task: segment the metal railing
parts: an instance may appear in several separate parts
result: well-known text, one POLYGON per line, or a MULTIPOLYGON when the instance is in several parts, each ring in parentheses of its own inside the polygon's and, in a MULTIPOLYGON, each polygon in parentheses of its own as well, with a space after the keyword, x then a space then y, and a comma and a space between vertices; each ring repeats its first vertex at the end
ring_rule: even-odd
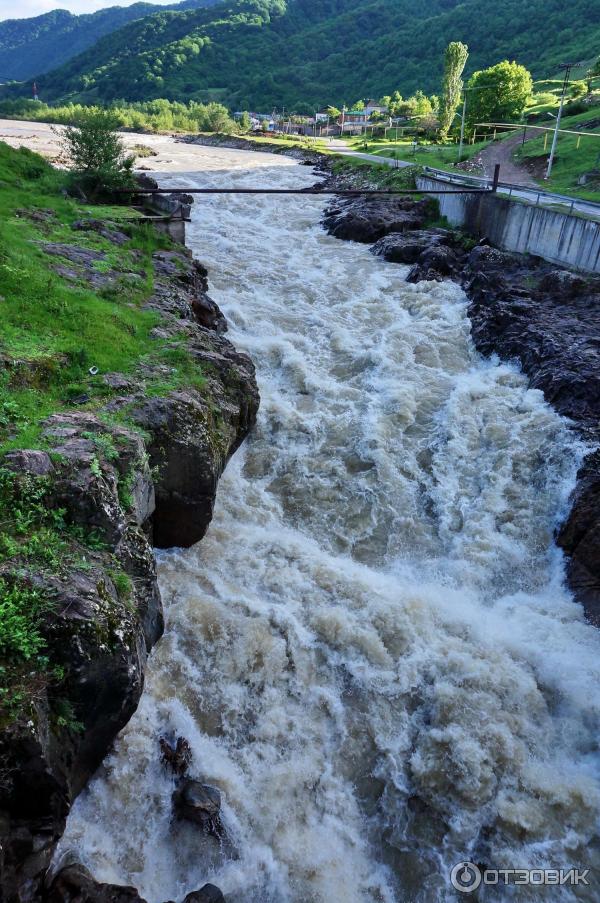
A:
MULTIPOLYGON (((568 206, 571 213, 579 207, 591 208, 594 215, 600 217, 600 203, 582 198, 576 198, 533 188, 529 186, 497 181, 497 191, 507 193, 509 197, 517 193, 525 194, 529 197, 534 197, 536 206, 540 205, 541 200, 547 204, 557 204, 561 206, 568 206)), ((486 177, 481 177, 464 174, 457 174, 425 166, 423 170, 423 175, 429 175, 439 181, 444 181, 455 184, 488 185, 488 190, 494 181, 486 177)))

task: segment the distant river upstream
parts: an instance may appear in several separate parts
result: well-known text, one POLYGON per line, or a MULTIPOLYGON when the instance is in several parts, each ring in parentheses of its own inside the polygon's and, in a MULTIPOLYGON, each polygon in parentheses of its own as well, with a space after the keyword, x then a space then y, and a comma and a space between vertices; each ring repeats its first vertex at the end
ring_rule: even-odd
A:
MULTIPOLYGON (((62 848, 73 847, 101 881, 135 885, 149 903, 176 900, 211 880, 231 903, 439 903, 464 898, 449 885, 450 868, 462 859, 497 868, 598 866, 600 665, 600 633, 587 625, 563 585, 563 561, 551 538, 567 502, 581 452, 567 427, 514 367, 482 358, 473 348, 463 292, 452 283, 405 284, 406 269, 374 258, 366 247, 329 238, 319 225, 324 203, 318 197, 205 196, 195 204, 188 245, 209 269, 212 295, 228 317, 231 340, 256 363, 262 402, 257 429, 233 459, 221 481, 214 520, 205 540, 193 549, 160 554, 160 578, 167 616, 167 634, 152 655, 143 702, 95 780, 74 806, 62 848), (192 775, 220 788, 228 840, 222 846, 190 824, 171 821, 172 782, 159 763, 158 736, 170 732, 187 737, 194 751, 192 775)), ((162 182, 177 185, 305 186, 316 179, 307 168, 267 155, 204 149, 193 174, 167 173, 162 182)), ((589 873, 590 886, 479 890, 476 900, 599 900, 600 875, 589 873)))

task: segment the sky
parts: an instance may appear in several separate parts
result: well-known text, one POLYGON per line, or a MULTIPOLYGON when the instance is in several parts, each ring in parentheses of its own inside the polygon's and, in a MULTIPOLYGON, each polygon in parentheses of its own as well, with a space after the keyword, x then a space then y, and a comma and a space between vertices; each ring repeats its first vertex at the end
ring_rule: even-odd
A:
MULTIPOLYGON (((23 18, 39 15, 57 8, 65 9, 74 14, 93 12, 99 9, 111 6, 128 6, 137 0, 0 0, 0 20, 23 18)), ((151 2, 158 4, 169 2, 172 0, 151 0, 151 2)))

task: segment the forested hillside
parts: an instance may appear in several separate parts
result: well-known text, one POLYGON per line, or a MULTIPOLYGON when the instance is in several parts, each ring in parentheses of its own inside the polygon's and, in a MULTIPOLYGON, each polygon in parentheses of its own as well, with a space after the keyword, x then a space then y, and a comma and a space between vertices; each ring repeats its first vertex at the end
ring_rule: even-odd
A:
POLYGON ((42 98, 95 100, 168 98, 188 101, 218 99, 238 109, 300 104, 349 103, 361 96, 377 97, 398 88, 404 95, 418 88, 431 92, 439 88, 443 50, 450 40, 465 41, 471 52, 466 72, 489 65, 503 58, 516 59, 530 68, 536 76, 549 76, 564 59, 595 59, 600 49, 600 25, 597 0, 516 0, 499 3, 488 0, 314 0, 235 0, 206 9, 176 12, 158 12, 110 34, 80 56, 43 78, 42 98))
MULTIPOLYGON (((118 29, 132 21, 154 13, 160 7, 146 2, 140 2, 128 7, 111 7, 92 14, 74 15, 63 9, 58 9, 39 16, 25 19, 13 19, 0 22, 0 80, 14 79, 19 80, 30 78, 58 67, 90 47, 102 37, 118 29)), ((212 5, 218 0, 186 0, 181 4, 174 4, 165 8, 186 9, 212 5)))

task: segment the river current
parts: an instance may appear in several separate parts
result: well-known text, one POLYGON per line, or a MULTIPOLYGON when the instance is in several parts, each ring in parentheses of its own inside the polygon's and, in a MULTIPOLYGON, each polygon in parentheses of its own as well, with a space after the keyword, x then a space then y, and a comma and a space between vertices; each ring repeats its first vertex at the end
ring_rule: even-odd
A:
MULTIPOLYGON (((462 898, 448 884, 451 866, 466 859, 495 868, 593 867, 598 865, 600 633, 589 626, 564 585, 563 561, 551 537, 565 509, 583 451, 564 422, 513 366, 482 358, 472 345, 465 295, 453 283, 405 283, 406 269, 377 259, 363 245, 336 241, 319 227, 324 204, 318 197, 205 196, 195 204, 187 243, 210 271, 210 292, 228 317, 232 342, 253 356, 262 399, 257 427, 227 468, 219 487, 215 516, 206 538, 197 547, 160 554, 159 569, 167 622, 166 635, 152 654, 142 702, 102 769, 74 806, 60 849, 73 848, 101 881, 135 885, 150 903, 177 900, 211 880, 232 903, 434 903, 462 898), (171 820, 172 781, 159 762, 158 736, 185 735, 194 752, 191 774, 221 789, 227 840, 220 844, 191 824, 171 820)), ((164 184, 304 186, 315 181, 310 169, 262 155, 222 152, 202 173, 164 175, 164 184)), ((480 890, 476 899, 598 900, 600 890, 591 886, 480 890)))

